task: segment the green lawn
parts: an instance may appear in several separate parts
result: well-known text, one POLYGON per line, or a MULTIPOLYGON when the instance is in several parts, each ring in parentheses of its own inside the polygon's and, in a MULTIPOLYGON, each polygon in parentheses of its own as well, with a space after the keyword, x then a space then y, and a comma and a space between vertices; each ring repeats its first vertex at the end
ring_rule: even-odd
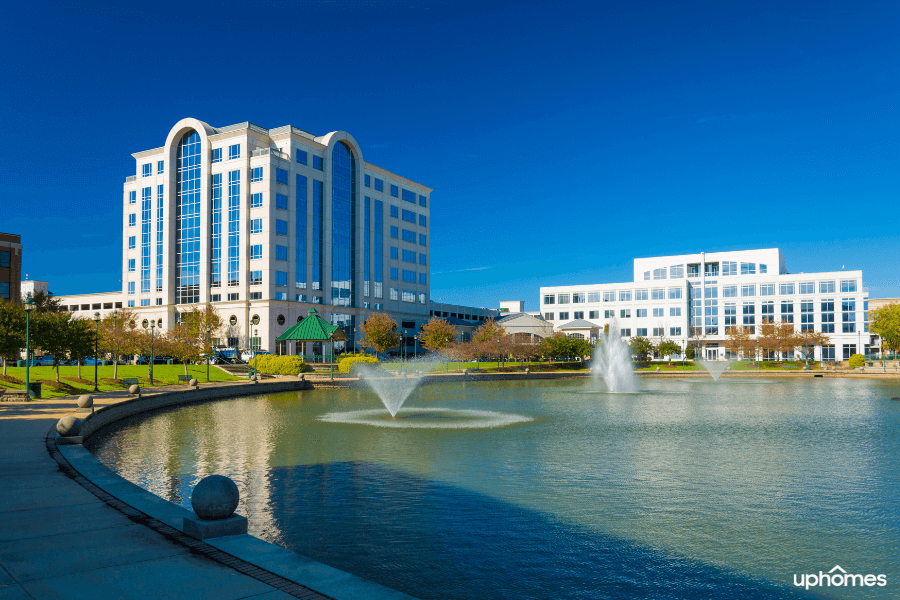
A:
MULTIPOLYGON (((734 371, 759 370, 784 371, 787 370, 802 370, 805 365, 805 361, 763 361, 758 363, 753 361, 735 361, 730 364, 730 369, 734 371), (796 369, 783 369, 787 366, 792 367, 796 367, 796 369)), ((816 361, 809 361, 810 370, 819 370, 819 363, 816 361)))
POLYGON ((678 362, 666 363, 651 363, 651 366, 635 368, 636 372, 655 372, 658 366, 661 372, 682 371, 704 371, 703 367, 698 363, 691 361, 686 361, 682 364, 679 360, 678 362))
MULTIPOLYGON (((94 388, 94 367, 83 366, 81 372, 82 380, 77 380, 77 366, 59 366, 60 382, 56 385, 56 369, 48 366, 30 367, 30 381, 43 381, 41 398, 50 398, 91 392, 94 388)), ((154 385, 178 384, 178 375, 184 375, 184 365, 154 365, 154 385)), ((141 386, 149 386, 148 371, 150 365, 118 365, 118 379, 137 378, 141 386)), ((101 391, 121 390, 128 387, 113 379, 113 366, 99 366, 98 371, 98 386, 101 391)), ((8 389, 24 389, 25 367, 11 367, 7 367, 7 376, 22 382, 18 383, 0 379, 0 387, 8 389)), ((211 381, 233 381, 237 378, 211 365, 209 371, 211 381)), ((206 382, 206 365, 188 365, 188 373, 200 382, 206 382)))
POLYGON ((397 371, 401 368, 409 370, 422 369, 428 372, 447 372, 448 368, 451 373, 464 369, 479 369, 483 371, 497 371, 498 365, 503 369, 508 370, 529 367, 533 370, 554 370, 554 365, 558 365, 559 370, 571 370, 564 367, 567 363, 555 363, 546 361, 540 362, 510 362, 482 361, 478 363, 474 361, 466 362, 425 362, 419 363, 412 360, 408 362, 386 362, 381 365, 384 369, 397 371))

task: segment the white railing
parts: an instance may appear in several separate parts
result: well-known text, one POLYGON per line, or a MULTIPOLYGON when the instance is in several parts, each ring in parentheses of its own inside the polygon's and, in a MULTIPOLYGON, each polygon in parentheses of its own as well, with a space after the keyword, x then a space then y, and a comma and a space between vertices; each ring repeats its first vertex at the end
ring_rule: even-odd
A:
POLYGON ((285 153, 281 151, 276 148, 259 148, 251 152, 251 157, 264 156, 269 155, 274 156, 283 160, 290 160, 289 156, 285 153))
POLYGON ((128 176, 125 181, 126 183, 135 181, 137 179, 136 175, 132 176, 128 176))

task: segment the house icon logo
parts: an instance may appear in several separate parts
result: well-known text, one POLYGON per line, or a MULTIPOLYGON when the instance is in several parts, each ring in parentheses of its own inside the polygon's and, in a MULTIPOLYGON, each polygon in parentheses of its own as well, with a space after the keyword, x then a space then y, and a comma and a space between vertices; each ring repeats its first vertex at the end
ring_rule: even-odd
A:
POLYGON ((849 574, 841 565, 836 565, 826 573, 820 570, 817 574, 813 573, 805 574, 794 574, 793 578, 794 586, 803 587, 807 590, 812 587, 886 587, 888 577, 884 574, 849 574))

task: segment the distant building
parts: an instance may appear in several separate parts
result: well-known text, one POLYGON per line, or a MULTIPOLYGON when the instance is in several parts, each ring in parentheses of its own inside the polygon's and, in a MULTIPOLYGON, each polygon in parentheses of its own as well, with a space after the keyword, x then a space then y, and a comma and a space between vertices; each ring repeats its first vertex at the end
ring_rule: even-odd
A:
POLYGON ((21 289, 20 285, 22 257, 22 246, 20 236, 15 234, 0 233, 0 300, 21 302, 21 289))
POLYGON ((49 283, 50 282, 26 279, 20 282, 20 295, 23 300, 28 297, 33 297, 38 292, 42 292, 46 295, 49 294, 49 283))
POLYGON ((792 323, 797 331, 817 330, 829 336, 831 343, 815 349, 815 358, 824 361, 847 360, 852 354, 875 351, 880 339, 868 332, 868 293, 863 284, 863 274, 861 270, 790 274, 778 248, 642 258, 634 259, 634 278, 632 282, 540 287, 542 316, 558 330, 580 337, 595 337, 614 321, 622 338, 642 336, 654 339, 666 338, 684 347, 688 344, 703 348, 703 358, 716 361, 726 357, 727 330, 733 327, 748 327, 755 338, 760 324, 768 321, 792 323))

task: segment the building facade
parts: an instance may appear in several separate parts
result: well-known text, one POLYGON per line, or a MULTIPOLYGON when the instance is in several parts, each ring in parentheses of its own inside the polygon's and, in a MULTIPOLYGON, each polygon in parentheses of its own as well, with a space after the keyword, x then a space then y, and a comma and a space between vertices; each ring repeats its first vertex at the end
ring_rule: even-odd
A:
MULTIPOLYGON (((166 330, 177 322, 179 311, 192 304, 212 302, 227 324, 221 345, 279 351, 275 338, 314 308, 329 322, 342 326, 352 348, 359 336, 358 324, 375 311, 385 311, 398 320, 422 325, 429 313, 430 266, 429 245, 431 189, 365 161, 361 149, 350 133, 339 131, 318 137, 289 125, 267 130, 248 122, 217 128, 195 119, 182 119, 168 133, 163 146, 135 153, 136 175, 127 177, 123 190, 122 291, 119 299, 145 319, 161 321, 166 330)), ((96 305, 90 298, 60 297, 66 306, 96 305)))
POLYGON ((540 287, 540 300, 543 317, 564 332, 568 323, 578 320, 597 325, 597 331, 603 331, 605 326, 613 324, 623 338, 642 336, 654 339, 666 338, 684 346, 691 344, 702 348, 704 358, 717 361, 726 358, 727 330, 733 327, 748 327, 755 338, 760 324, 767 321, 792 323, 797 331, 818 330, 829 336, 831 344, 815 348, 815 360, 847 360, 851 354, 875 351, 879 339, 868 332, 868 292, 863 286, 863 275, 861 270, 794 274, 788 272, 783 254, 777 249, 744 250, 634 259, 634 281, 620 283, 540 287))
POLYGON ((21 302, 22 295, 20 286, 22 257, 22 246, 20 236, 15 234, 0 233, 0 301, 21 302))

